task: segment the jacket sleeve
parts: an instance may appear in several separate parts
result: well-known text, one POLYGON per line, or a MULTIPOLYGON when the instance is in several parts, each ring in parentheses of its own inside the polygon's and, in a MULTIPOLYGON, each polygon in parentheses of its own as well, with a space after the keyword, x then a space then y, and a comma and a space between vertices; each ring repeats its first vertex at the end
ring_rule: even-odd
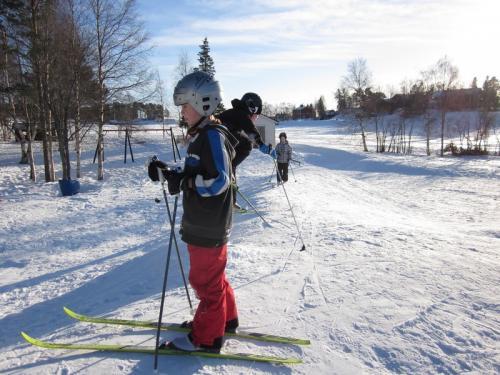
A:
POLYGON ((288 152, 288 156, 287 160, 288 159, 287 161, 289 162, 292 158, 292 150, 291 146, 288 145, 287 152, 288 152))
POLYGON ((245 117, 241 122, 241 127, 253 142, 254 142, 259 146, 263 144, 260 134, 257 129, 253 122, 247 117, 245 117))
POLYGON ((207 142, 204 148, 202 157, 200 161, 203 169, 206 173, 205 178, 202 174, 197 174, 194 181, 196 190, 201 197, 210 197, 219 195, 225 192, 230 186, 231 165, 230 158, 225 145, 225 138, 220 132, 214 129, 206 131, 207 142))

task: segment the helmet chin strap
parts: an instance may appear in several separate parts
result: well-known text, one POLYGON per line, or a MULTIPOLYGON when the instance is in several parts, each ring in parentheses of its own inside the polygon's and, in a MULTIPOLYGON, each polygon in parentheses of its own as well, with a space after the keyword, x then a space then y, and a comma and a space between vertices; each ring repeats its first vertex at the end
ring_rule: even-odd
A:
POLYGON ((192 135, 196 134, 197 130, 198 130, 198 126, 208 117, 206 116, 202 116, 194 125, 189 127, 188 132, 188 134, 192 135))

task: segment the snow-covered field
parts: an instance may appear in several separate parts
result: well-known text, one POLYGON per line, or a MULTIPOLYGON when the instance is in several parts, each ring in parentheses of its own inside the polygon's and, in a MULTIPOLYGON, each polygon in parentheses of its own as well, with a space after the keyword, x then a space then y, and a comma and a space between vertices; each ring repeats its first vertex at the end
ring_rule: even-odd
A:
MULTIPOLYGON (((162 357, 159 362, 160 372, 181 374, 292 373, 296 374, 465 373, 500 373, 500 214, 500 159, 496 157, 446 158, 363 153, 358 140, 346 133, 346 123, 340 120, 283 123, 276 131, 286 131, 297 155, 305 162, 295 167, 286 186, 307 250, 299 253, 301 244, 283 190, 269 182, 273 166, 271 159, 255 150, 239 169, 239 186, 272 225, 267 228, 255 214, 235 215, 227 272, 236 293, 242 327, 263 332, 309 338, 313 344, 306 348, 227 339, 225 350, 303 358, 304 364, 292 367, 198 358, 162 357)), ((155 331, 80 323, 64 316, 63 305, 87 314, 134 319, 157 320, 169 231, 164 203, 156 204, 154 198, 162 199, 161 187, 149 181, 143 164, 149 155, 156 154, 163 160, 171 159, 169 139, 153 133, 136 135, 133 141, 135 163, 123 164, 123 134, 106 137, 106 181, 96 182, 96 166, 91 164, 95 145, 89 142, 84 153, 82 192, 72 197, 61 197, 56 183, 29 183, 27 167, 18 165, 19 145, 2 143, 0 147, 0 373, 19 374, 150 374, 153 366, 152 356, 47 350, 28 345, 19 336, 21 330, 46 341, 153 344, 155 331)), ((164 321, 181 321, 191 317, 176 256, 172 258, 164 321)), ((180 245, 185 267, 188 262, 184 243, 180 245)), ((40 181, 44 175, 38 158, 40 181)))

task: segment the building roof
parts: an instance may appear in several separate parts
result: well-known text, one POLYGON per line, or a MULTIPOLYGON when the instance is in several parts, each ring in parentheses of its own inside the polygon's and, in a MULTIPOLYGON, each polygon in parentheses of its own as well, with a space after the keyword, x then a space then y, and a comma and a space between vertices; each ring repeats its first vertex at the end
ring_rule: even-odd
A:
POLYGON ((261 114, 262 115, 259 115, 255 123, 256 126, 276 125, 277 123, 278 122, 271 118, 261 114))

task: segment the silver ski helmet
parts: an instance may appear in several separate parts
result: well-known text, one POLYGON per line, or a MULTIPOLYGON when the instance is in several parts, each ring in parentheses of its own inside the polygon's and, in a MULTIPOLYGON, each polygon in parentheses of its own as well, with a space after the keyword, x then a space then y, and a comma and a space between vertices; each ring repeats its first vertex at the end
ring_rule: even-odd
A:
POLYGON ((258 94, 251 92, 247 92, 249 93, 244 94, 241 100, 246 106, 251 114, 261 114, 262 110, 262 100, 258 94))
POLYGON ((202 71, 196 71, 185 76, 178 82, 174 90, 173 98, 175 106, 179 106, 185 104, 190 104, 201 116, 209 116, 215 111, 222 99, 221 97, 222 91, 218 81, 208 74, 202 71))

